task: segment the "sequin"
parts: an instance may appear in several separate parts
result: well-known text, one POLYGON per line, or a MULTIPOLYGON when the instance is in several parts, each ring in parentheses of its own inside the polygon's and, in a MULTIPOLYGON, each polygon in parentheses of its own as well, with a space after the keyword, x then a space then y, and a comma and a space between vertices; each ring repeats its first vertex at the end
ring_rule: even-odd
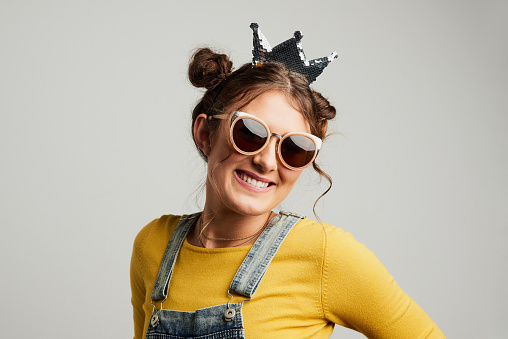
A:
POLYGON ((258 66, 266 62, 279 62, 284 64, 288 70, 304 75, 310 83, 314 82, 328 64, 339 56, 335 51, 329 56, 308 61, 303 50, 301 42, 303 35, 301 31, 295 31, 293 37, 279 44, 272 48, 265 37, 260 30, 257 23, 252 23, 250 26, 253 31, 253 52, 252 66, 258 66))

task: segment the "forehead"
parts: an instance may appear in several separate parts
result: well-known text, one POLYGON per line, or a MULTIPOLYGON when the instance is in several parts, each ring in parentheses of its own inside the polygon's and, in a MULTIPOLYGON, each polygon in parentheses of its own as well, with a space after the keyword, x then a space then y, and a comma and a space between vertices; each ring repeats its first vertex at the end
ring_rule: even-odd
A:
POLYGON ((282 93, 278 91, 269 91, 263 93, 239 110, 254 115, 264 121, 269 127, 272 132, 280 134, 291 132, 310 132, 310 126, 303 114, 297 110, 294 106, 289 103, 287 97, 282 93))

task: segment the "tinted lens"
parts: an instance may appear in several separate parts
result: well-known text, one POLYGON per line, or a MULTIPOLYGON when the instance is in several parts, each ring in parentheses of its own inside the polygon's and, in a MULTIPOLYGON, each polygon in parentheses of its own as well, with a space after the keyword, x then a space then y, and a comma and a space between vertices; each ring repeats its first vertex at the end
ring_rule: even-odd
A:
POLYGON ((265 127, 259 122, 255 120, 248 118, 241 118, 237 119, 234 125, 232 134, 235 145, 241 150, 245 152, 254 152, 260 149, 265 143, 267 139, 267 131, 265 127))
POLYGON ((281 148, 281 154, 283 159, 289 166, 297 168, 305 166, 311 162, 316 152, 316 147, 313 141, 309 138, 305 136, 301 135, 291 135, 283 140, 280 146, 281 148))

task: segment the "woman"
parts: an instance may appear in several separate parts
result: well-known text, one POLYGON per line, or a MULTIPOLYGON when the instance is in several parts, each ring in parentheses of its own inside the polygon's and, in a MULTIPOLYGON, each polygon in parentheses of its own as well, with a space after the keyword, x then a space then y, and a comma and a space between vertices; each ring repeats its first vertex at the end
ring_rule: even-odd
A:
POLYGON ((327 131, 327 121, 335 116, 335 107, 308 86, 336 55, 307 62, 300 47, 300 33, 272 49, 254 23, 254 60, 232 73, 232 64, 228 57, 203 47, 194 54, 189 67, 189 77, 192 84, 207 90, 193 111, 193 137, 198 150, 208 165, 206 185, 206 199, 203 212, 184 216, 165 215, 148 224, 138 235, 135 241, 131 265, 132 304, 134 308, 135 338, 269 338, 329 338, 336 324, 354 329, 372 338, 444 338, 443 334, 426 313, 400 289, 383 266, 372 253, 343 230, 290 213, 271 211, 289 195, 304 168, 311 165, 319 174, 329 178, 314 161, 327 131), (309 70, 301 65, 294 65, 295 51, 309 70))

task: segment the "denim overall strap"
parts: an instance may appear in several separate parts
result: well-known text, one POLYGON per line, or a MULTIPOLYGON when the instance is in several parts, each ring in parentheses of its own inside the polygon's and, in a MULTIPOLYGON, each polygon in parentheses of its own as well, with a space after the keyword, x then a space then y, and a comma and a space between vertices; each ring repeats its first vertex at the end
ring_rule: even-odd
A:
POLYGON ((267 227, 254 244, 244 260, 236 274, 230 286, 230 291, 247 297, 252 298, 260 282, 267 270, 273 258, 287 235, 296 223, 304 217, 296 214, 280 212, 280 214, 273 218, 267 227))
POLYGON ((164 301, 167 297, 169 283, 172 275, 177 256, 184 241, 184 240, 194 224, 201 214, 201 212, 189 215, 184 215, 179 222, 172 234, 162 260, 153 290, 151 298, 152 302, 164 301))

